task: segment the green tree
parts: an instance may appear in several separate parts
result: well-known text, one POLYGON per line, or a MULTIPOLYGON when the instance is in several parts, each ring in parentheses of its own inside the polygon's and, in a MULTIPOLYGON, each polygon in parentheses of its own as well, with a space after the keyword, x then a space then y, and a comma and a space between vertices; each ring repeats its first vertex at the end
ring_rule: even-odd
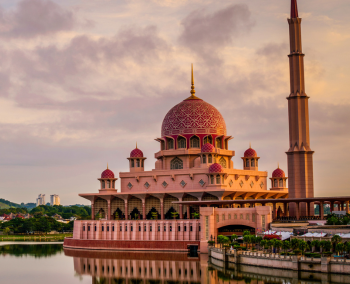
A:
POLYGON ((251 235, 249 231, 247 230, 246 230, 243 232, 243 236, 250 235, 251 235))
POLYGON ((334 235, 331 240, 332 244, 335 246, 342 241, 342 238, 338 235, 334 235))
POLYGON ((320 247, 320 241, 316 240, 314 240, 311 242, 312 252, 313 252, 320 247))
POLYGON ((277 248, 277 252, 279 252, 279 249, 282 247, 283 243, 281 240, 276 240, 275 245, 276 250, 277 248))
POLYGON ((151 212, 152 217, 151 218, 155 220, 158 219, 158 213, 156 212, 151 212))
POLYGON ((291 240, 291 246, 293 250, 300 248, 299 247, 299 245, 300 241, 298 239, 294 238, 291 240))
POLYGON ((258 244, 260 250, 261 242, 261 241, 264 239, 260 236, 259 235, 256 239, 256 243, 258 244))
POLYGON ((337 243, 335 247, 335 249, 338 254, 339 257, 339 253, 344 251, 344 244, 342 243, 337 243))
POLYGON ((326 240, 322 240, 320 243, 320 247, 322 248, 322 254, 323 254, 327 251, 329 251, 332 246, 332 243, 330 241, 326 240))
POLYGON ((282 242, 282 250, 283 248, 285 255, 286 253, 286 251, 291 248, 291 243, 288 241, 286 240, 282 242))
POLYGON ((5 235, 8 235, 10 231, 10 228, 6 227, 3 231, 4 236, 5 235))
POLYGON ((194 219, 199 219, 200 218, 200 214, 197 212, 196 212, 192 213, 193 220, 194 219))
POLYGON ((243 240, 246 245, 246 247, 247 249, 247 245, 250 243, 251 237, 250 235, 244 235, 243 238, 243 240))
POLYGON ((175 211, 173 212, 171 212, 171 214, 174 220, 175 219, 178 217, 179 213, 175 211))
POLYGON ((302 240, 301 242, 300 240, 299 247, 300 251, 301 249, 302 254, 304 254, 304 253, 308 248, 309 250, 309 246, 306 241, 302 240))
POLYGON ((263 247, 263 251, 265 254, 265 250, 267 246, 267 240, 265 240, 263 239, 260 244, 261 244, 261 246, 263 247))
POLYGON ((238 239, 238 236, 236 234, 232 234, 232 236, 231 237, 234 242, 238 239))

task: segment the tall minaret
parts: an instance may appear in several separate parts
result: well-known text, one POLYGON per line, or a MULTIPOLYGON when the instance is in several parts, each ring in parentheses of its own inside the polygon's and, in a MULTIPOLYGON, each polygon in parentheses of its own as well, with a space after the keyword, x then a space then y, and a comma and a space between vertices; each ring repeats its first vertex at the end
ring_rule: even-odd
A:
MULTIPOLYGON (((290 69, 290 94, 288 98, 289 130, 289 149, 286 153, 288 162, 289 194, 289 198, 305 198, 314 197, 313 168, 313 152, 310 147, 308 97, 305 92, 304 67, 304 54, 302 53, 301 30, 301 19, 298 15, 297 0, 291 0, 291 16, 288 20, 290 37, 290 53, 289 57, 290 69)), ((300 216, 308 216, 314 214, 313 203, 309 211, 305 203, 300 203, 300 216)), ((290 203, 290 216, 296 216, 295 204, 290 203)))

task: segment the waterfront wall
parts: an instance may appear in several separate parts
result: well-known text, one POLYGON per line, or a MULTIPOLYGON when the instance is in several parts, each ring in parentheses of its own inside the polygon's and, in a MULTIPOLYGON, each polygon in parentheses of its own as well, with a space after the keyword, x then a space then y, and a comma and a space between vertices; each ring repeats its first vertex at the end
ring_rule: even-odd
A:
POLYGON ((213 260, 213 264, 226 267, 231 268, 238 264, 254 266, 275 268, 289 270, 299 271, 316 272, 331 273, 350 274, 350 260, 344 259, 336 259, 328 257, 316 258, 309 258, 302 256, 282 256, 278 254, 266 254, 254 252, 239 252, 234 249, 233 253, 227 252, 223 249, 211 248, 209 250, 209 255, 213 260))

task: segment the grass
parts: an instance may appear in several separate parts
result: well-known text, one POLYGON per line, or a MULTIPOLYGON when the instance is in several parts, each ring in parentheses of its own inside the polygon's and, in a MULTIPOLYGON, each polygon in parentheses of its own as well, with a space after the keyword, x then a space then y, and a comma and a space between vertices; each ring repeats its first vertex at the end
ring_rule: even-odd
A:
POLYGON ((42 235, 1 235, 0 238, 0 242, 3 241, 39 241, 37 242, 44 241, 63 241, 65 237, 72 237, 72 233, 68 233, 66 234, 62 234, 42 235))

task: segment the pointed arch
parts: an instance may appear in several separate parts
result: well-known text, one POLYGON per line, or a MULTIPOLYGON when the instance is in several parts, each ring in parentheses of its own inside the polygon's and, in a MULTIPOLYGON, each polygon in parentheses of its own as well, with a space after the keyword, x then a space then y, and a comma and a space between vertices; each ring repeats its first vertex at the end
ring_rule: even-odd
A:
POLYGON ((195 135, 191 137, 190 140, 190 148, 200 148, 200 140, 198 136, 195 135))
POLYGON ((178 136, 177 141, 177 148, 180 149, 186 148, 186 138, 182 136, 178 136))
POLYGON ((183 162, 180 158, 176 157, 172 160, 171 159, 170 165, 170 169, 183 169, 183 162))
POLYGON ((213 144, 213 139, 211 135, 207 135, 209 136, 205 136, 203 139, 203 145, 207 143, 213 144))
POLYGON ((221 157, 219 160, 219 164, 224 168, 226 168, 227 167, 226 160, 224 157, 221 157))

